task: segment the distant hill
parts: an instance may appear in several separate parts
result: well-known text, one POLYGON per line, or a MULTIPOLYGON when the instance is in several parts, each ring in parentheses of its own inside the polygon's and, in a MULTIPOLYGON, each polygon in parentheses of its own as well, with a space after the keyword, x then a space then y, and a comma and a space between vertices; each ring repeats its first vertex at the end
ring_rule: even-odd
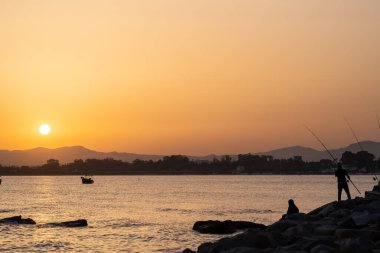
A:
POLYGON ((59 160, 61 164, 67 163, 71 162, 76 159, 99 159, 112 158, 117 160, 128 161, 130 162, 137 159, 146 160, 151 160, 156 161, 163 157, 159 155, 149 155, 129 153, 109 152, 99 152, 88 149, 81 146, 73 146, 71 147, 63 147, 54 149, 42 148, 41 147, 27 150, 16 150, 12 151, 4 150, 0 150, 0 164, 5 165, 38 165, 45 164, 48 159, 55 159, 59 160))
MULTIPOLYGON (((62 164, 71 162, 76 159, 99 159, 112 158, 118 160, 131 162, 137 159, 144 160, 151 160, 156 161, 162 158, 164 155, 152 155, 116 152, 99 152, 91 150, 81 146, 74 146, 70 147, 63 147, 54 149, 42 148, 42 147, 26 150, 15 150, 11 151, 7 150, 0 150, 0 164, 5 165, 40 165, 45 164, 48 159, 57 159, 62 164)), ((260 153, 255 153, 259 155, 270 155, 276 158, 284 159, 296 156, 302 156, 305 161, 318 161, 322 159, 331 159, 325 151, 316 150, 311 148, 299 146, 293 146, 260 153)), ((363 141, 361 144, 365 150, 373 154, 377 157, 380 157, 380 142, 368 141, 363 141)), ((359 146, 355 143, 339 149, 332 149, 331 151, 336 157, 340 158, 343 152, 348 151, 355 152, 360 151, 359 146)), ((190 159, 195 160, 212 160, 215 158, 219 159, 222 156, 211 154, 213 155, 201 156, 189 156, 190 159)), ((236 158, 236 155, 231 155, 232 158, 236 158)))
MULTIPOLYGON (((298 146, 294 146, 292 147, 288 147, 274 150, 265 152, 257 153, 263 155, 270 155, 276 158, 284 159, 296 156, 302 156, 304 161, 318 161, 322 159, 331 159, 327 152, 323 150, 321 151, 306 147, 298 146)), ((380 142, 368 141, 362 141, 360 143, 364 150, 375 155, 375 157, 380 157, 380 142)), ((354 143, 342 148, 336 149, 332 149, 330 150, 333 155, 339 159, 345 151, 357 152, 361 150, 358 144, 354 143)))

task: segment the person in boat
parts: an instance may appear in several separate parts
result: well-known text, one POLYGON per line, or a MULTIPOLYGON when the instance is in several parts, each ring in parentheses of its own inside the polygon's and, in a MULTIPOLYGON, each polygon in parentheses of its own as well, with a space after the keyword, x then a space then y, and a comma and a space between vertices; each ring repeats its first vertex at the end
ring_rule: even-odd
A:
POLYGON ((337 169, 335 172, 335 177, 337 177, 338 189, 338 201, 341 201, 342 188, 345 191, 348 199, 351 199, 351 197, 348 184, 347 183, 347 179, 350 180, 350 177, 345 169, 342 168, 342 164, 339 162, 337 165, 337 169))
POLYGON ((298 208, 295 204, 293 199, 289 199, 288 202, 288 206, 289 204, 288 208, 287 213, 286 215, 295 214, 299 213, 299 209, 298 208))

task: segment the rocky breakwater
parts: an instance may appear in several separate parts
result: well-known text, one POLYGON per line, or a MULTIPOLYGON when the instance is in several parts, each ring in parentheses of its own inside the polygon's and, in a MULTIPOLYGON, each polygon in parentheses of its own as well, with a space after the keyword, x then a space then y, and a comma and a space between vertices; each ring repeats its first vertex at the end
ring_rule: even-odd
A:
POLYGON ((298 214, 288 215, 277 222, 263 229, 249 229, 241 233, 234 236, 224 238, 212 243, 204 243, 199 246, 196 252, 189 249, 187 249, 182 252, 213 253, 263 253, 270 252, 283 253, 288 252, 301 253, 305 252, 318 253, 332 253, 336 252, 359 253, 364 253, 369 252, 376 253, 380 253, 380 195, 374 193, 370 193, 364 198, 357 198, 350 200, 339 202, 334 202, 327 204, 312 211, 307 214, 302 213, 298 214))

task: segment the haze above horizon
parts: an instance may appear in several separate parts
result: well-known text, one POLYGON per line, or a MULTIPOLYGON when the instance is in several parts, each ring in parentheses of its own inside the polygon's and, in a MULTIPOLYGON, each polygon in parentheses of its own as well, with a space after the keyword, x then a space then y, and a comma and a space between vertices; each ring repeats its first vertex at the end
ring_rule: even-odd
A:
POLYGON ((5 0, 0 2, 0 123, 0 149, 26 149, 41 146, 50 148, 80 144, 93 150, 128 152, 148 154, 186 154, 190 155, 247 153, 297 145, 312 147, 321 151, 319 144, 304 128, 304 123, 313 129, 331 149, 355 142, 343 118, 348 119, 360 140, 380 140, 380 131, 376 115, 380 113, 380 73, 377 68, 380 64, 380 2, 373 0, 363 2, 353 1, 254 1, 242 0, 164 1, 144 0, 135 2, 110 0, 48 1, 5 0), (43 135, 38 132, 42 123, 49 126, 49 134, 43 135))

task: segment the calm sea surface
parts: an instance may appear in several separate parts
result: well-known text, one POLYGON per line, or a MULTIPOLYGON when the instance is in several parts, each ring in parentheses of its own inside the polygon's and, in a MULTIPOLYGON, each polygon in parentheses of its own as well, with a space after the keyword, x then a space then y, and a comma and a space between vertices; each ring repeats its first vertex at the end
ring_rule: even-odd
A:
MULTIPOLYGON (((32 225, 0 225, 0 251, 19 252, 121 252, 179 252, 187 247, 194 249, 202 242, 217 240, 220 236, 198 234, 192 231, 192 226, 195 221, 212 219, 225 220, 245 220, 268 224, 278 220, 287 208, 287 200, 292 197, 302 212, 307 212, 336 199, 336 182, 334 176, 294 176, 249 175, 245 176, 96 176, 94 185, 82 185, 79 176, 4 177, 0 190, 0 218, 21 215, 25 218, 30 217, 40 224, 51 222, 65 221, 83 218, 88 220, 89 226, 84 228, 43 227, 32 225)), ((374 183, 370 176, 352 176, 354 182, 362 192, 372 188, 374 183)), ((352 195, 358 196, 357 192, 351 187, 352 195)))

